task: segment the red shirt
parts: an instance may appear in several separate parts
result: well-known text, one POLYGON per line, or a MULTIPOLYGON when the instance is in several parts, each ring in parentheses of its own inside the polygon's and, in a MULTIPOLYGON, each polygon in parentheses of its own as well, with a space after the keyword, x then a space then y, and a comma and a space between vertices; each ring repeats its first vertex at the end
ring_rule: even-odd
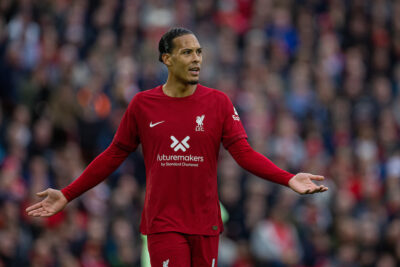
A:
POLYGON ((164 94, 161 86, 137 94, 130 103, 113 141, 119 146, 132 151, 141 143, 143 148, 143 153, 146 170, 146 193, 141 225, 141 233, 146 234, 173 231, 191 234, 218 235, 223 229, 220 213, 217 185, 217 161, 221 140, 225 147, 242 138, 247 138, 245 131, 231 102, 225 94, 217 90, 198 85, 195 91, 192 95, 180 98, 170 97, 164 94))
POLYGON ((138 94, 131 102, 121 122, 113 141, 110 146, 93 160, 79 177, 61 191, 69 202, 104 180, 119 166, 138 145, 142 143, 147 175, 147 186, 144 210, 142 216, 141 231, 145 234, 173 231, 191 234, 216 235, 222 231, 217 190, 217 159, 221 141, 239 165, 250 172, 260 177, 276 183, 288 186, 289 181, 294 175, 279 168, 266 157, 252 149, 245 138, 247 138, 236 112, 226 95, 218 91, 198 85, 196 91, 190 96, 182 98, 167 97, 162 91, 161 86, 138 94))

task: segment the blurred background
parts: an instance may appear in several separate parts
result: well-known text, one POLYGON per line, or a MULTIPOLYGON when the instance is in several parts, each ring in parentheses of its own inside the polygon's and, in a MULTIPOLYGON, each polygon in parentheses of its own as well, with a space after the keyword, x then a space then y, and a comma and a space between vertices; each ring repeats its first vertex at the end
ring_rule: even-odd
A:
POLYGON ((158 61, 158 40, 172 26, 184 26, 195 32, 204 49, 201 84, 227 92, 236 106, 253 148, 267 156, 280 167, 294 173, 301 171, 324 175, 329 191, 320 195, 299 196, 288 189, 257 178, 242 170, 222 147, 218 174, 220 199, 230 215, 220 242, 219 267, 297 266, 400 266, 400 94, 400 1, 378 0, 203 0, 199 1, 179 0, 0 0, 0 266, 63 266, 67 267, 140 266, 141 240, 138 230, 145 188, 145 172, 140 149, 134 153, 103 183, 70 203, 64 211, 48 219, 28 218, 23 210, 38 199, 34 194, 48 187, 61 189, 79 176, 87 164, 109 145, 127 104, 137 92, 152 88, 165 82, 168 70, 158 61))

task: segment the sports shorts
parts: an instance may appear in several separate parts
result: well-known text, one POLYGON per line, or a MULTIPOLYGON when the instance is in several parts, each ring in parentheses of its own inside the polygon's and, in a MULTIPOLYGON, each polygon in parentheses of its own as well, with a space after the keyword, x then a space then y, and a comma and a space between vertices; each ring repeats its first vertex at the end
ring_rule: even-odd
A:
POLYGON ((147 236, 148 247, 151 265, 153 267, 217 267, 218 246, 219 240, 219 236, 190 235, 174 232, 167 232, 165 233, 161 233, 151 234, 147 236))

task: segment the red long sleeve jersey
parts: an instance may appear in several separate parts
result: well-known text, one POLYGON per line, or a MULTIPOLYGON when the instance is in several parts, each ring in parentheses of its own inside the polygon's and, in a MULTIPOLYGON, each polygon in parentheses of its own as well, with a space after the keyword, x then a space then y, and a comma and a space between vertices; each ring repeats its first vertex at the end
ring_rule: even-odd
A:
POLYGON ((229 98, 223 93, 213 89, 198 85, 194 93, 190 96, 179 98, 170 97, 164 94, 161 86, 137 94, 131 102, 122 120, 114 139, 116 144, 132 152, 141 142, 146 170, 146 190, 145 201, 141 223, 141 232, 145 234, 172 231, 194 234, 209 235, 215 235, 220 233, 222 229, 217 187, 217 161, 221 140, 226 148, 238 139, 247 137, 237 114, 229 98))
POLYGON ((188 97, 178 98, 169 97, 164 94, 161 86, 138 94, 133 99, 123 117, 112 144, 91 163, 79 178, 62 190, 66 198, 70 201, 103 180, 122 163, 124 159, 142 143, 146 169, 146 195, 141 224, 141 233, 146 234, 172 231, 191 234, 216 235, 223 231, 217 191, 217 160, 221 141, 238 163, 244 168, 263 178, 286 186, 293 175, 280 169, 265 157, 251 149, 245 139, 247 137, 239 118, 229 98, 223 93, 213 89, 198 85, 196 91, 188 97))

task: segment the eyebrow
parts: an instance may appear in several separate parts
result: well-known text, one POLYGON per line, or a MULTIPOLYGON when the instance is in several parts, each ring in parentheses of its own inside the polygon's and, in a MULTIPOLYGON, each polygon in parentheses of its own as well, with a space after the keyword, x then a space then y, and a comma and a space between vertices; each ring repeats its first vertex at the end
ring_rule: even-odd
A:
POLYGON ((196 50, 200 50, 204 49, 201 47, 197 47, 199 48, 182 48, 178 51, 184 51, 191 50, 189 51, 196 50))

